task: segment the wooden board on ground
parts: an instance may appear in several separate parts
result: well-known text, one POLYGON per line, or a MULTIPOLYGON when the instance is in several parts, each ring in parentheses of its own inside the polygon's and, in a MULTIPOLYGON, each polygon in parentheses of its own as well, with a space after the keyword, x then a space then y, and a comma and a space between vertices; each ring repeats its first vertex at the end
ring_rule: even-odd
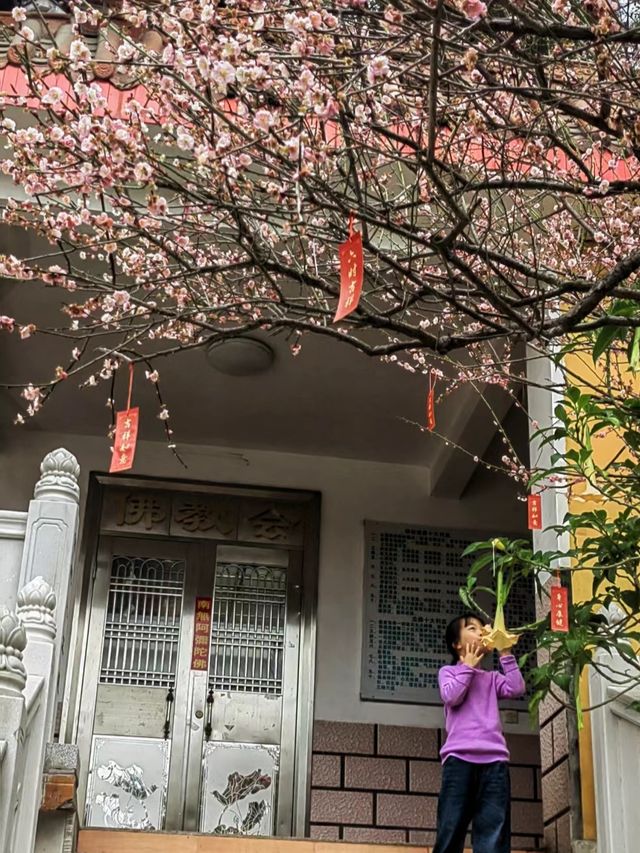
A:
MULTIPOLYGON (((77 853, 400 853, 405 848, 413 848, 425 853, 430 853, 430 848, 418 845, 395 845, 316 841, 309 839, 270 839, 250 837, 226 837, 177 833, 155 833, 118 830, 86 829, 79 833, 77 853)), ((512 851, 512 853, 524 853, 524 851, 512 851)))

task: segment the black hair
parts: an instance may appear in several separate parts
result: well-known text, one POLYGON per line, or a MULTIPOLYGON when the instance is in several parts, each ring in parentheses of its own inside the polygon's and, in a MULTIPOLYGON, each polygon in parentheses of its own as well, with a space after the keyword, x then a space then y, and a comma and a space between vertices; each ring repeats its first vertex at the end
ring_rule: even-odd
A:
POLYGON ((454 618, 447 626, 445 633, 445 643, 449 652, 452 657, 452 663, 457 664, 459 660, 459 653, 455 646, 459 643, 460 639, 461 630, 465 627, 470 624, 471 620, 479 621, 482 626, 483 622, 478 614, 468 611, 454 618))

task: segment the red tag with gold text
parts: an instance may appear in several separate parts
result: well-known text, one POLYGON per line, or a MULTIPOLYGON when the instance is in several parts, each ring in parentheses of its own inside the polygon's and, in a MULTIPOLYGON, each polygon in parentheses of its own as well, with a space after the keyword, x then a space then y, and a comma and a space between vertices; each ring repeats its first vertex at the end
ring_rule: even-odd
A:
POLYGON ((130 470, 133 466, 138 432, 139 416, 139 407, 118 412, 116 416, 116 429, 111 463, 109 471, 115 473, 130 470))
POLYGON ((360 233, 352 230, 352 220, 349 222, 349 238, 339 246, 340 270, 340 294, 338 307, 334 319, 334 323, 342 320, 357 308, 362 291, 364 266, 363 260, 362 237, 360 233))
POLYGON ((207 671, 209 666, 209 653, 211 629, 212 609, 212 598, 197 597, 195 604, 195 619, 191 666, 191 670, 207 671))
POLYGON ((550 620, 551 630, 559 632, 569 632, 568 599, 568 588, 558 585, 553 585, 550 591, 551 603, 550 620))
POLYGON ((528 497, 528 528, 532 530, 539 530, 542 526, 542 520, 541 497, 539 494, 530 494, 528 497))

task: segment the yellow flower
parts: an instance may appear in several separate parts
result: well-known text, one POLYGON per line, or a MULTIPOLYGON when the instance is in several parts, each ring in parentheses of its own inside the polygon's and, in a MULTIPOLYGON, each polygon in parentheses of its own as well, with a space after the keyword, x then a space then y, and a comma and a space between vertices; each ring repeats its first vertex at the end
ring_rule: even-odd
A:
POLYGON ((510 632, 504 626, 496 626, 485 632, 482 638, 482 643, 487 649, 491 650, 495 649, 500 652, 510 649, 516 645, 519 639, 519 636, 510 632))

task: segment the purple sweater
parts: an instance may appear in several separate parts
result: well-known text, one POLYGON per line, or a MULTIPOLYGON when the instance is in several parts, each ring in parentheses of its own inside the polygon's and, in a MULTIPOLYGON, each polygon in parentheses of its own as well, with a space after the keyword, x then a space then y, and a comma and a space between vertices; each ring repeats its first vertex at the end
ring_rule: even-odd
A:
POLYGON ((438 676, 440 692, 444 704, 447 738, 440 754, 443 763, 451 756, 473 763, 486 763, 509 760, 509 753, 502 730, 498 704, 498 699, 514 699, 523 696, 525 691, 524 680, 513 655, 505 655, 500 660, 502 672, 474 668, 462 663, 441 668, 438 676))

